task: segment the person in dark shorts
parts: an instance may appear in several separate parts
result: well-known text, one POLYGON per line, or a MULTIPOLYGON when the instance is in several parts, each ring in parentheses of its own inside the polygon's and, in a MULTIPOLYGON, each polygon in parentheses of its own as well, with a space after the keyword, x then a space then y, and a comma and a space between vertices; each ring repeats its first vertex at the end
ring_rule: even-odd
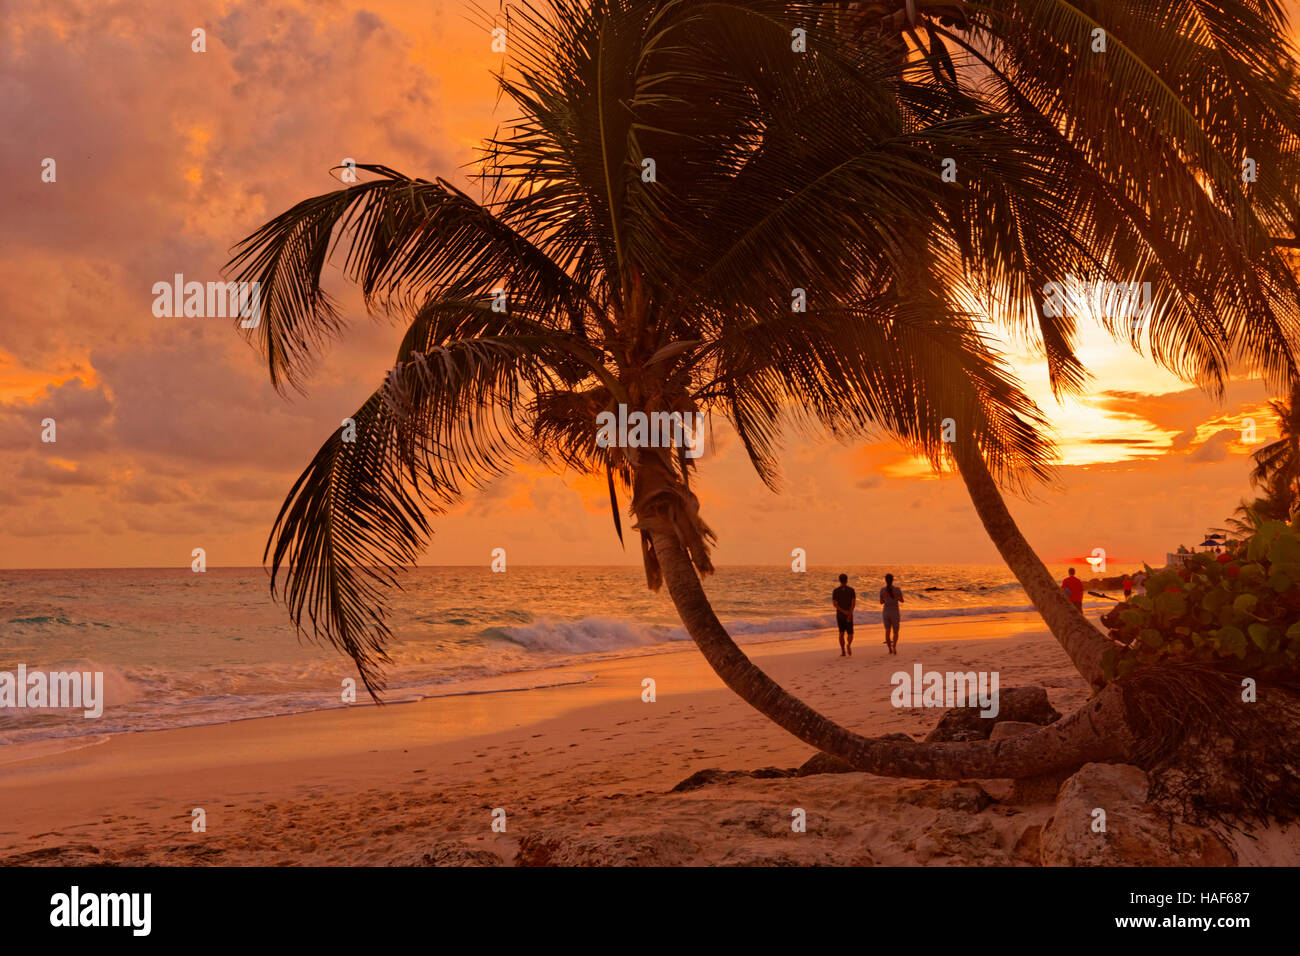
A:
POLYGON ((836 619, 842 656, 851 656, 851 648, 854 630, 853 615, 856 604, 856 593, 854 589, 848 586, 848 577, 845 573, 839 575, 840 586, 833 591, 832 598, 836 613, 836 619))
POLYGON ((885 642, 891 654, 897 654, 897 648, 901 615, 899 605, 904 599, 901 589, 893 586, 893 574, 885 574, 886 586, 880 590, 880 601, 882 605, 882 618, 885 629, 885 642))

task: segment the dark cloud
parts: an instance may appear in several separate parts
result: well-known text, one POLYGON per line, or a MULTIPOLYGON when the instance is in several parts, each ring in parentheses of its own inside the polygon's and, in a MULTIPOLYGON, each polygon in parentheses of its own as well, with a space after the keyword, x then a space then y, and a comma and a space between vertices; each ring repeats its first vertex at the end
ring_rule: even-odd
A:
POLYGON ((1228 444, 1239 439, 1241 434, 1237 431, 1225 429, 1214 433, 1201 445, 1187 456, 1187 461, 1199 463, 1207 463, 1224 461, 1229 457, 1228 444))
POLYGON ((1174 448, 1186 447, 1194 435, 1197 427, 1207 421, 1240 411, 1243 407, 1254 409, 1269 396, 1259 381, 1243 380, 1229 383, 1220 402, 1198 389, 1188 388, 1181 391, 1157 394, 1118 390, 1103 391, 1095 401, 1096 406, 1113 413, 1146 420, 1164 431, 1180 433, 1174 448))
POLYGON ((251 362, 234 364, 233 356, 214 350, 205 343, 180 336, 175 344, 142 352, 94 353, 94 364, 113 393, 116 412, 112 428, 114 447, 125 451, 213 465, 250 465, 273 470, 302 468, 333 429, 362 402, 369 389, 362 385, 321 389, 315 402, 291 403, 280 397, 262 379, 260 370, 251 362))
POLYGON ((1195 441, 1198 431, 1195 427, 1190 427, 1176 435, 1172 440, 1169 447, 1171 451, 1178 452, 1184 451, 1190 447, 1195 441))
POLYGON ((108 444, 104 428, 112 414, 112 405, 101 384, 90 388, 78 377, 58 385, 47 385, 42 396, 32 399, 0 402, 0 450, 28 449, 62 457, 71 457, 105 448, 108 444), (53 418, 55 442, 47 444, 41 437, 46 428, 41 424, 45 418, 53 418))

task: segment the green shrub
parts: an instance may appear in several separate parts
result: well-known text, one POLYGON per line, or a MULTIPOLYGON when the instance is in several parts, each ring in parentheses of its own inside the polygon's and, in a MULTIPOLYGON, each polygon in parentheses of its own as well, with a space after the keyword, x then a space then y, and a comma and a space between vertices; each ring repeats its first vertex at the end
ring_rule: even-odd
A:
POLYGON ((1140 664, 1168 661, 1205 662, 1231 671, 1290 681, 1300 676, 1300 531, 1277 520, 1263 524, 1251 538, 1231 546, 1222 556, 1204 552, 1189 559, 1183 568, 1154 572, 1148 567, 1144 594, 1118 606, 1101 619, 1114 639, 1129 646, 1106 651, 1102 664, 1108 679, 1124 675, 1140 664))

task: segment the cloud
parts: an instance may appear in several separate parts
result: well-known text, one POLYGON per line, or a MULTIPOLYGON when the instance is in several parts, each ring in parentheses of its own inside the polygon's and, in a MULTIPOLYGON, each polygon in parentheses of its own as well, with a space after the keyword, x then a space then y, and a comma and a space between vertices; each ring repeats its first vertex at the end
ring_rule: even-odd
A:
POLYGON ((1123 437, 1097 438, 1088 440, 1088 444, 1099 445, 1139 446, 1150 446, 1157 447, 1161 444, 1154 439, 1131 436, 1123 437))
POLYGON ((117 498, 127 504, 154 505, 173 504, 193 500, 194 494, 188 487, 180 483, 164 481, 148 477, 144 477, 128 482, 115 489, 117 498))
POLYGON ((240 345, 214 349, 204 339, 180 336, 173 343, 148 349, 93 353, 92 359, 105 384, 112 390, 116 414, 110 431, 114 447, 137 454, 210 465, 249 465, 265 469, 301 470, 334 428, 359 405, 369 389, 365 384, 319 388, 314 401, 286 402, 262 378, 261 368, 247 360, 250 354, 240 345))
POLYGON ((11 451, 21 449, 72 455, 105 449, 108 443, 103 429, 112 416, 112 404, 101 384, 90 388, 78 377, 57 385, 47 385, 40 396, 29 399, 18 399, 0 403, 0 450, 11 451), (46 418, 54 419, 54 443, 43 442, 46 418))
POLYGON ((215 481, 210 490, 223 498, 235 501, 253 501, 282 500, 292 487, 279 480, 243 477, 215 481))
POLYGON ((1198 426, 1209 420, 1224 417, 1234 411, 1255 410, 1267 397, 1267 392, 1257 380, 1242 380, 1228 383, 1221 401, 1217 401, 1202 391, 1191 387, 1175 392, 1153 393, 1114 389, 1103 391, 1092 400, 1094 405, 1109 412, 1147 421, 1164 432, 1179 433, 1180 440, 1189 431, 1194 434, 1198 426))
POLYGON ((85 535, 93 530, 66 519, 51 509, 47 508, 36 512, 27 512, 19 511, 7 520, 5 530, 6 534, 19 538, 31 538, 64 537, 76 535, 85 535))
POLYGON ((1229 456, 1228 445, 1240 439, 1240 432, 1225 429, 1215 433, 1195 450, 1188 455, 1188 461, 1199 463, 1207 463, 1225 461, 1229 456))
POLYGON ((56 462, 38 459, 29 459, 22 464, 17 473, 18 478, 30 483, 27 487, 36 493, 42 486, 57 485, 92 487, 105 485, 110 481, 109 476, 71 462, 56 462))

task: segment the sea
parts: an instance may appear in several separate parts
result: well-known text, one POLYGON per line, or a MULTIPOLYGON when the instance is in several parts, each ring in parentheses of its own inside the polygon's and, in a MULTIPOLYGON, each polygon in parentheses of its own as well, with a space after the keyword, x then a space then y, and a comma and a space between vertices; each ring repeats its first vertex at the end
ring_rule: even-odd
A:
MULTIPOLYGON (((49 738, 93 737, 343 707, 343 681, 357 676, 350 660, 331 648, 298 638, 283 605, 273 600, 265 568, 207 569, 0 570, 0 671, 41 670, 103 672, 105 705, 102 717, 87 720, 81 712, 0 708, 0 746, 49 738)), ((665 591, 650 592, 640 567, 511 567, 502 574, 483 566, 412 569, 392 596, 389 621, 393 634, 384 701, 545 686, 557 667, 622 656, 694 651, 665 591)), ((799 574, 786 567, 723 567, 704 582, 715 611, 740 645, 802 637, 834 626, 829 597, 842 570, 859 592, 859 625, 877 620, 873 597, 889 570, 904 593, 903 623, 929 618, 1003 615, 1033 610, 1022 589, 1002 566, 937 565, 921 566, 811 568, 799 574)), ((358 705, 370 700, 358 685, 358 705)))

